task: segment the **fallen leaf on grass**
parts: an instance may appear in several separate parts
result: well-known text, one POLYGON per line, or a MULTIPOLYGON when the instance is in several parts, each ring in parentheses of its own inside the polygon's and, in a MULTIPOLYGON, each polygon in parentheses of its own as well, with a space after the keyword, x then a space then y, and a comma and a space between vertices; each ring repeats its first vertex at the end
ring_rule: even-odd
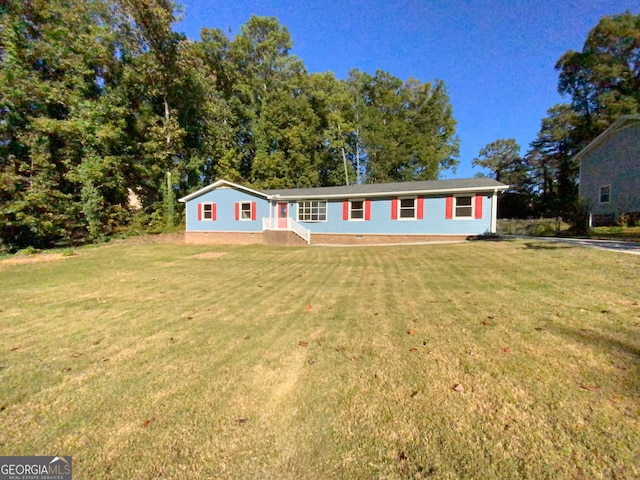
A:
POLYGON ((602 312, 600 313, 607 314, 612 312, 609 310, 604 309, 600 311, 602 312))
POLYGON ((464 387, 460 384, 456 384, 451 388, 455 391, 460 393, 464 393, 464 387))
POLYGON ((480 324, 484 326, 489 325, 489 323, 485 320, 481 321, 480 324))
POLYGON ((247 419, 245 418, 239 418, 235 420, 235 423, 239 425, 242 425, 247 423, 247 419))
POLYGON ((314 365, 316 363, 315 360, 311 359, 309 359, 308 362, 309 365, 314 365))
POLYGON ((503 353, 510 353, 511 349, 510 351, 510 347, 505 347, 501 349, 503 353))
POLYGON ((81 355, 82 357, 82 353, 73 353, 71 356, 71 357, 76 358, 80 357, 81 355))
POLYGON ((306 341, 300 341, 298 344, 299 346, 306 347, 308 346, 308 342, 306 341))
POLYGON ((494 316, 492 315, 488 315, 487 318, 490 319, 494 319, 494 316))
POLYGON ((72 370, 72 369, 68 367, 63 369, 62 368, 62 372, 68 372, 72 370))
POLYGON ((632 302, 631 305, 633 306, 637 306, 640 304, 637 302, 632 302))
POLYGON ((312 309, 312 305, 311 304, 307 304, 305 308, 307 309, 305 310, 310 310, 312 309))
POLYGON ((411 347, 409 350, 412 352, 414 352, 418 350, 416 347, 411 347))
POLYGON ((593 385, 586 385, 582 384, 581 383, 580 388, 591 391, 597 391, 601 388, 599 386, 593 385))
POLYGON ((143 427, 147 427, 152 423, 155 421, 155 417, 152 417, 152 418, 145 420, 142 425, 143 427))
POLYGON ((418 393, 418 391, 417 390, 413 390, 411 393, 410 398, 411 398, 415 397, 418 393))
POLYGON ((546 331, 546 328, 544 327, 535 327, 535 330, 538 331, 546 331))
POLYGON ((467 353, 471 356, 473 357, 477 357, 479 356, 475 351, 471 350, 470 349, 467 353))
POLYGON ((415 330, 411 329, 407 331, 407 334, 411 335, 415 335, 416 334, 415 330))
POLYGON ((14 347, 9 350, 11 351, 16 351, 21 347, 14 347))

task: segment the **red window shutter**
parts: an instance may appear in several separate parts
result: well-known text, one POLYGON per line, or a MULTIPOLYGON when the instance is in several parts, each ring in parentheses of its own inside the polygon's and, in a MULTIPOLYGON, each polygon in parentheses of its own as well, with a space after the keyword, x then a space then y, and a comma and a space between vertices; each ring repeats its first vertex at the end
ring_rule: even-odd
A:
POLYGON ((237 222, 240 218, 240 204, 241 203, 237 202, 235 204, 235 219, 237 222))
POLYGON ((212 204, 212 220, 215 221, 217 220, 216 203, 212 204))
POLYGON ((251 203, 252 214, 251 212, 252 218, 252 220, 256 220, 257 216, 257 205, 255 201, 251 203))
POLYGON ((201 203, 198 203, 197 206, 197 215, 198 221, 201 221, 202 219, 202 210, 203 208, 201 203))
POLYGON ((417 200, 417 219, 423 219, 424 217, 424 198, 422 197, 418 197, 417 200))
POLYGON ((445 214, 446 219, 452 219, 453 217, 453 200, 454 200, 452 196, 450 196, 446 198, 446 216, 445 214))
POLYGON ((478 219, 482 219, 482 195, 476 195, 475 200, 475 218, 478 219))
POLYGON ((348 201, 343 201, 343 220, 345 220, 345 221, 349 219, 349 206, 350 202, 348 201))
POLYGON ((371 219, 371 201, 369 200, 365 200, 364 204, 365 212, 365 220, 368 221, 371 219))
POLYGON ((398 200, 397 198, 393 198, 392 200, 391 209, 391 219, 393 220, 397 220, 398 216, 398 200))

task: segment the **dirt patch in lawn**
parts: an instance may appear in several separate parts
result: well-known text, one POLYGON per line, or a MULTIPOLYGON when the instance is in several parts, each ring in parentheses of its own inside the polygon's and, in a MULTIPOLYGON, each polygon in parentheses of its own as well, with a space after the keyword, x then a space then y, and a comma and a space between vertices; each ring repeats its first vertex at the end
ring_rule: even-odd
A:
POLYGON ((27 264, 43 262, 61 260, 65 259, 70 258, 70 256, 66 256, 60 253, 45 253, 41 254, 32 255, 24 256, 16 256, 2 260, 0 260, 0 265, 10 265, 27 264))
POLYGON ((197 254, 191 256, 192 258, 201 259, 215 259, 220 257, 227 254, 225 253, 227 252, 205 252, 197 254))

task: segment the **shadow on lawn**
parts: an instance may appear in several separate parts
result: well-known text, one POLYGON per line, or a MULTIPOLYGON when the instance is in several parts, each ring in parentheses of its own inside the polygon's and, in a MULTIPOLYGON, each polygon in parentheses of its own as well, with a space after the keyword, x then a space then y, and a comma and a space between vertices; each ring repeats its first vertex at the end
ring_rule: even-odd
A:
POLYGON ((563 244, 552 242, 526 242, 525 245, 527 249, 538 250, 550 250, 569 249, 576 247, 573 245, 563 244))
POLYGON ((558 334, 575 342, 581 343, 608 356, 611 360, 607 368, 613 366, 621 371, 620 375, 627 377, 628 384, 624 388, 623 394, 628 394, 630 388, 635 392, 640 392, 640 331, 624 328, 619 334, 620 340, 604 333, 589 329, 574 329, 561 325, 556 325, 549 328, 550 332, 558 334))

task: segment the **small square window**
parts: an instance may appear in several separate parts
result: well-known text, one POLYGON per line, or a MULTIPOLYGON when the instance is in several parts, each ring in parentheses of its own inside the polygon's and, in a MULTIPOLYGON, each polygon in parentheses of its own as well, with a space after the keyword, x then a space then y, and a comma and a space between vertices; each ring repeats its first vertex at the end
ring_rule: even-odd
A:
POLYGON ((241 202, 240 205, 240 220, 243 221, 248 221, 252 220, 252 203, 250 202, 241 202))
POLYGON ((363 200, 354 200, 350 202, 351 206, 350 213, 350 220, 364 220, 364 212, 365 204, 363 200))
POLYGON ((600 188, 600 203, 607 203, 611 201, 611 187, 609 186, 603 186, 601 187, 600 188))
POLYGON ((211 203, 204 203, 202 204, 201 205, 201 219, 203 220, 214 221, 216 220, 215 209, 215 204, 211 203))
POLYGON ((458 196, 454 197, 455 201, 455 218, 473 218, 473 196, 458 196))
POLYGON ((416 219, 416 198, 406 198, 404 199, 400 199, 399 204, 399 218, 404 219, 416 219))

